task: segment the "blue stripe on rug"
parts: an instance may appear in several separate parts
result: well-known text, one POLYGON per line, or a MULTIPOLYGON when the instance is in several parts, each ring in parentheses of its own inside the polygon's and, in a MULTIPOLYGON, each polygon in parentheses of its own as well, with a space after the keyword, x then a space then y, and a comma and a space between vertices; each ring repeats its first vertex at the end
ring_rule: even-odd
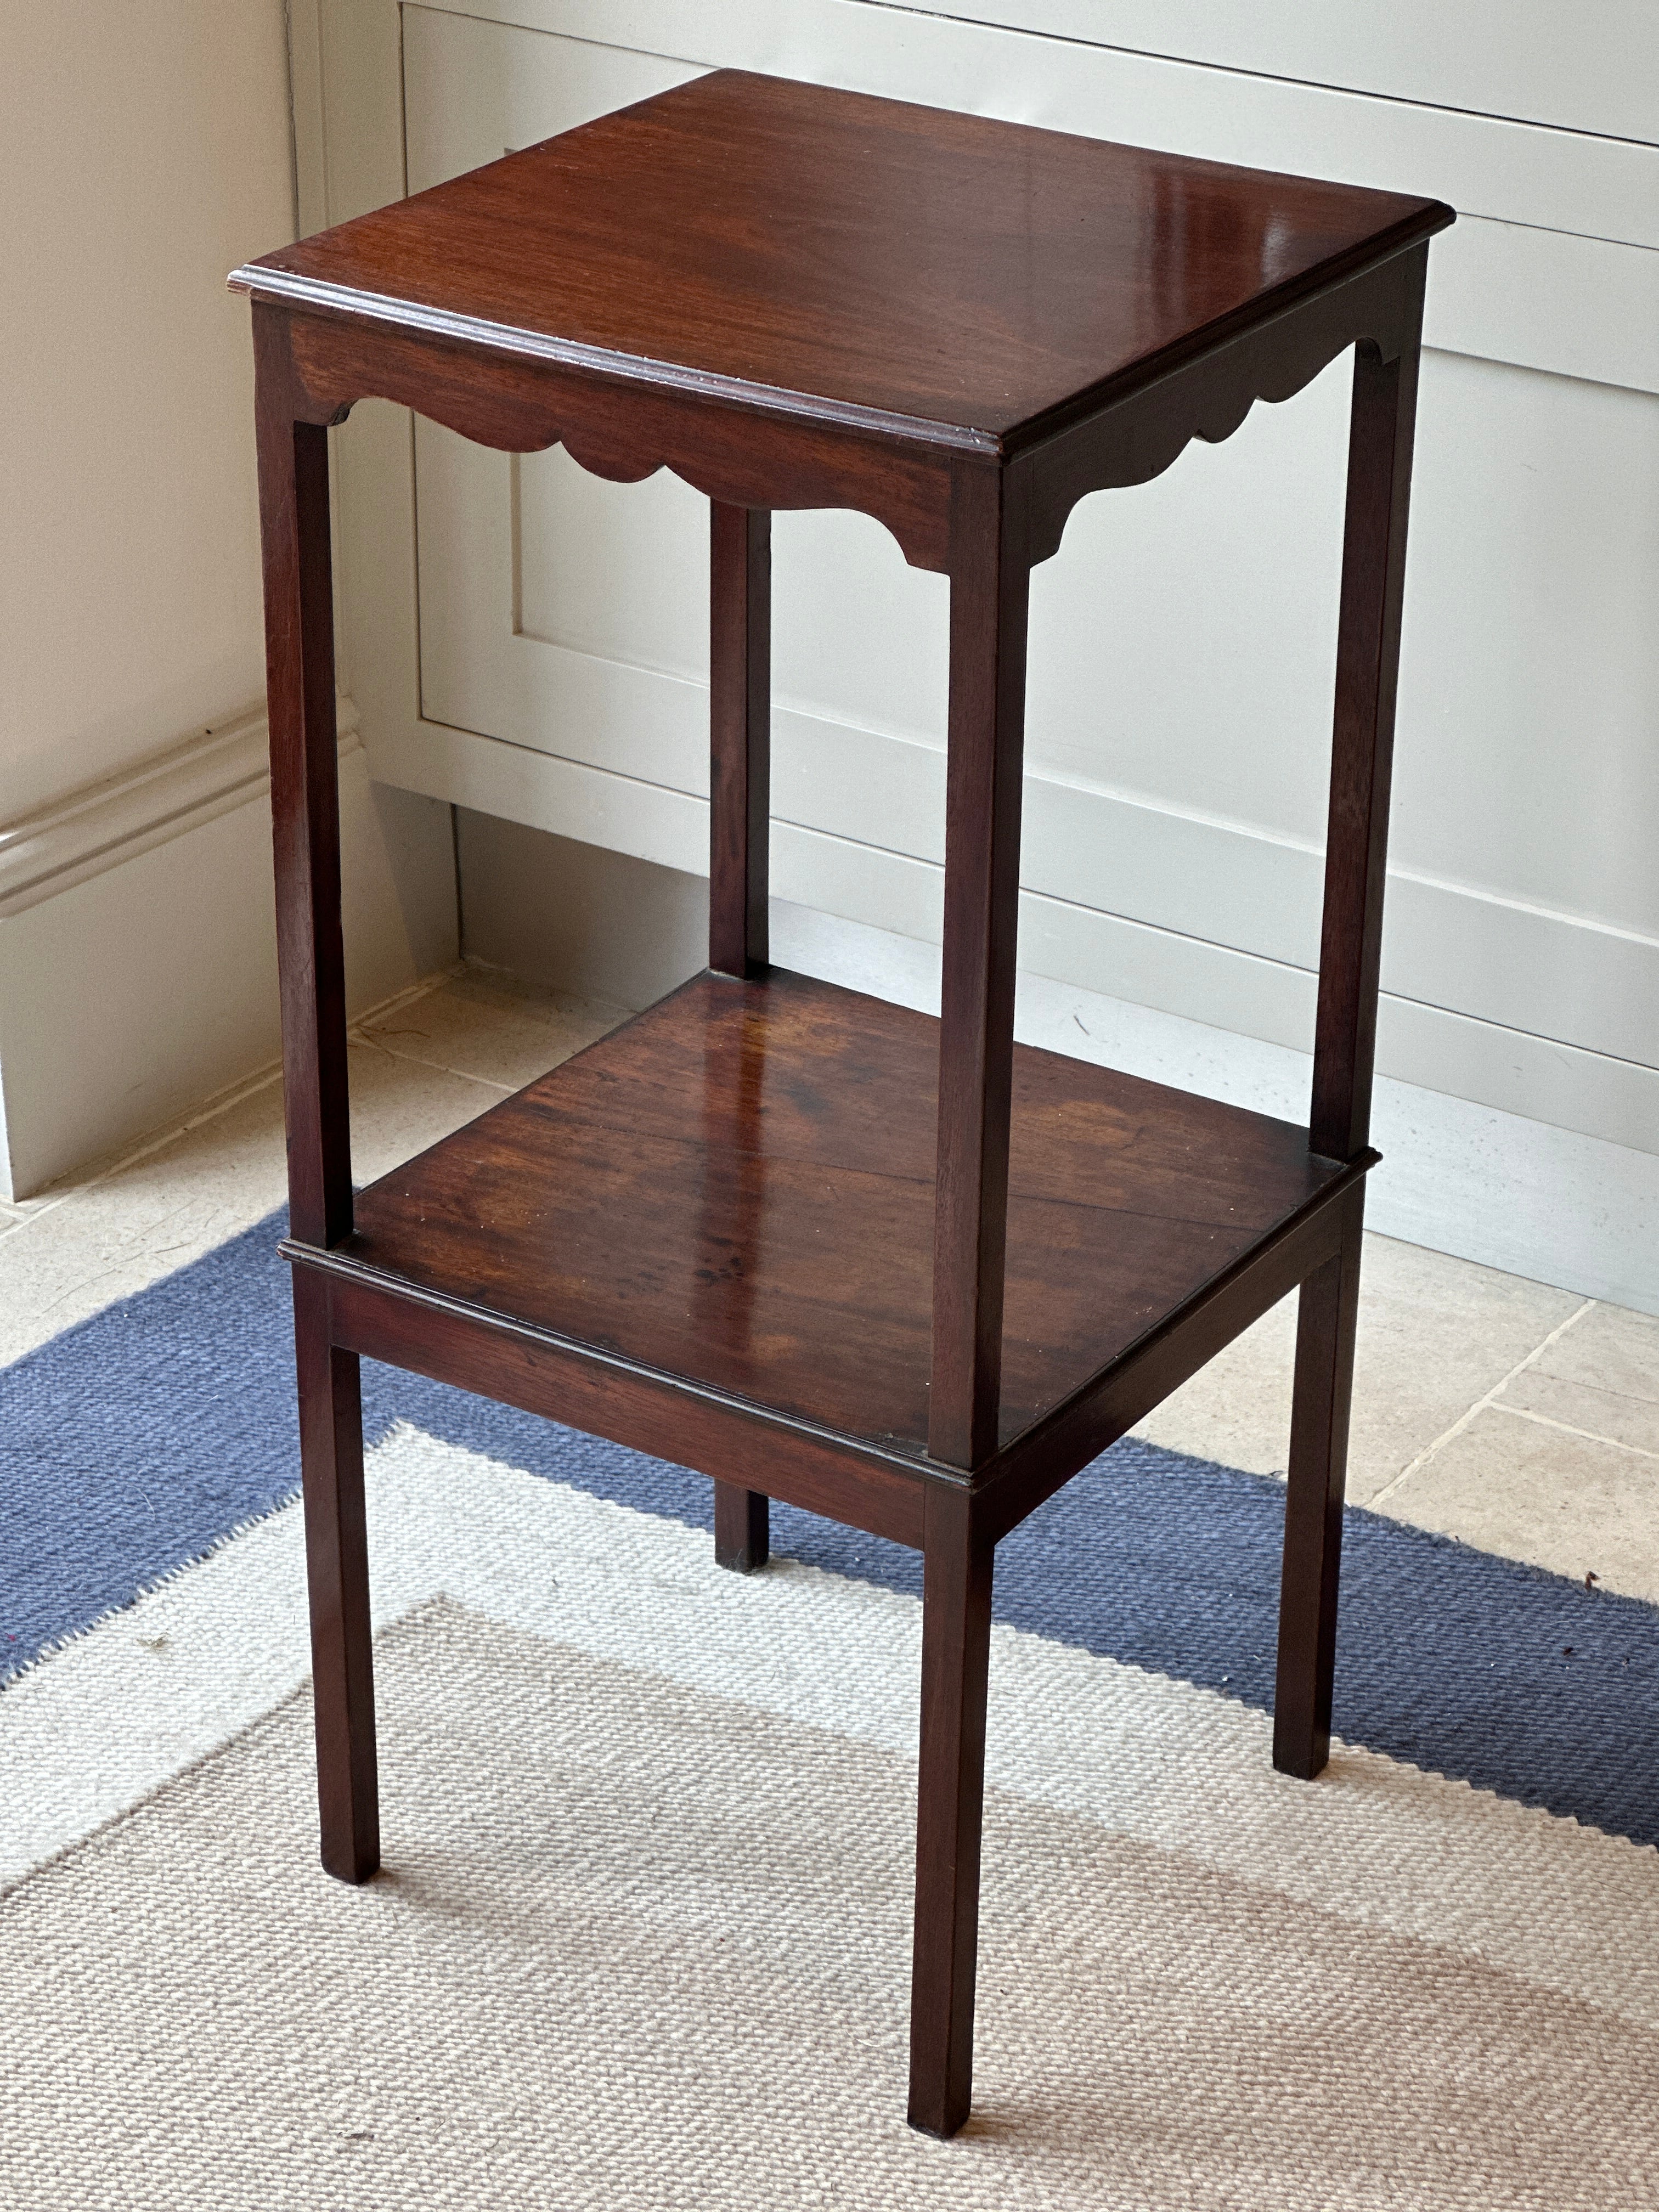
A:
MULTIPOLYGON (((282 1221, 274 1216, 183 1270, 75 1328, 3 1371, 0 1441, 0 1680, 292 1497, 298 1484, 288 1274, 272 1250, 282 1221)), ((1659 1844, 1659 1611, 1352 1508, 1346 1515, 1335 1725, 1349 1741, 1643 1843, 1659 1844)), ((1004 1622, 1270 1709, 1283 1492, 1278 1483, 1125 1439, 999 1547, 995 1612, 1004 1622)), ((372 1442, 402 1419, 436 1437, 641 1510, 709 1528, 712 1492, 704 1478, 451 1389, 365 1362, 365 1421, 372 1442)), ((774 1507, 774 1548, 830 1571, 919 1595, 919 1556, 793 1509, 774 1507)))

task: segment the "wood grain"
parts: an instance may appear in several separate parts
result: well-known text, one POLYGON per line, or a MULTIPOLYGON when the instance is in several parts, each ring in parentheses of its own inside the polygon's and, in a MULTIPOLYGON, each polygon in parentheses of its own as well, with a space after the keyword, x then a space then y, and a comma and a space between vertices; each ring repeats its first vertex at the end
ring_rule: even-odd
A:
POLYGON ((929 1451, 937 1461, 971 1469, 995 1452, 1000 1432, 1029 580, 1024 540, 1024 504, 1003 472, 959 466, 953 501, 946 815, 929 1451))
POLYGON ((593 369, 528 358, 505 348, 434 341, 388 321, 348 313, 295 313, 289 317, 299 394, 295 413, 320 424, 343 421, 356 401, 373 395, 403 404, 477 442, 520 453, 561 445, 581 467, 612 481, 637 482, 666 467, 709 497, 735 506, 779 509, 846 507, 869 513, 890 531, 912 565, 941 570, 948 567, 950 453, 941 447, 850 430, 799 411, 787 414, 593 369))
POLYGON ((1298 1213, 1263 1238, 1192 1299, 1132 1344, 1123 1354, 1002 1449, 975 1480, 987 1527, 998 1540, 1136 1425, 1233 1340, 1291 1293, 1339 1249, 1340 1200, 1377 1158, 1367 1153, 1320 1192, 1320 1204, 1298 1213))
POLYGON ((975 435, 1042 434, 1046 417, 1085 392, 1104 404, 1116 380, 1182 360, 1195 338, 1214 343, 1449 221, 1434 202, 1217 164, 741 72, 720 70, 275 253, 252 266, 375 313, 482 343, 502 331, 544 358, 597 367, 650 362, 654 380, 776 407, 793 401, 855 427, 939 426, 968 446, 975 435))
POLYGON ((937 1486, 928 1492, 924 1548, 923 1636, 909 2080, 908 2119, 921 2131, 945 2138, 957 2133, 969 2115, 971 2100, 983 1785, 994 1548, 969 1496, 937 1486))
MULTIPOLYGON (((709 966, 713 971, 742 979, 763 975, 769 964, 771 619, 771 533, 769 511, 711 501, 709 966)), ((714 1486, 716 1564, 748 1574, 765 1566, 769 1553, 769 1509, 766 1494, 721 1480, 714 1486)), ((747 1221, 732 1224, 737 1235, 725 1265, 738 1297, 747 1295, 747 1221)), ((751 1092, 763 1078, 763 1065, 750 1053, 738 1084, 751 1092)), ((708 1135, 718 1145, 722 1133, 715 1127, 708 1135)))
POLYGON ((295 1280, 295 1340, 322 1864, 335 1877, 354 1885, 368 1880, 380 1865, 377 1759, 358 1358, 333 1343, 327 1282, 297 1273, 295 1280))
POLYGON ((1364 1186, 1350 1193, 1340 1210, 1341 1239, 1337 1253, 1302 1284, 1298 1310, 1276 1672, 1273 1759, 1276 1769, 1304 1779, 1314 1778, 1328 1764, 1331 1731, 1346 1474, 1362 1248, 1364 1186))
POLYGON ((293 379, 284 317, 255 307, 256 434, 260 496, 273 832, 291 1235, 326 1246, 349 1234, 352 1220, 343 952, 341 918, 336 684, 334 672, 327 441, 324 429, 295 419, 293 379))
POLYGON ((757 975, 768 966, 770 745, 771 561, 770 515, 766 510, 711 501, 711 726, 709 967, 738 978, 757 975))
MULTIPOLYGON (((1357 1157, 1368 1141, 1372 1091, 1392 759, 1425 255, 1411 256, 1404 343, 1393 361, 1364 343, 1355 352, 1323 915, 1310 1138, 1314 1151, 1340 1160, 1357 1157)), ((1328 1762, 1332 1721, 1343 1504, 1361 1255, 1363 1189, 1344 1200, 1341 1250, 1303 1285, 1298 1316, 1275 1701, 1273 1762, 1280 1771, 1312 1779, 1328 1762)))
MULTIPOLYGON (((386 1274, 892 1449, 924 1455, 928 1431, 939 1023, 908 1010, 775 969, 762 981, 702 976, 359 1194, 356 1231, 343 1251, 386 1274)), ((1051 1054, 1015 1048, 1000 1433, 1012 1438, 1319 1194, 1339 1170, 1309 1155, 1304 1131, 1051 1054)))
POLYGON ((1395 720, 1417 386, 1423 267, 1407 301, 1415 311, 1410 343, 1391 362, 1367 344, 1357 348, 1354 368, 1310 1135, 1315 1149, 1335 1158, 1349 1158, 1369 1141, 1395 720))
POLYGON ((1286 398, 1356 339, 1399 351, 1396 260, 1454 218, 1441 204, 1237 168, 737 72, 720 71, 245 265, 229 281, 292 313, 295 368, 313 421, 331 421, 370 394, 403 402, 475 440, 522 452, 562 443, 584 467, 623 481, 668 466, 721 503, 756 507, 851 507, 878 517, 916 566, 949 568, 951 463, 965 457, 1014 465, 1036 520, 1027 558, 1048 558, 1078 497, 1166 468, 1192 437, 1226 437, 1257 398, 1286 398))
POLYGON ((366 1268, 345 1255, 289 1243, 283 1251, 300 1271, 327 1279, 335 1341, 343 1348, 605 1437, 653 1457, 747 1487, 750 1480, 805 1510, 915 1549, 921 1547, 926 1471, 914 1459, 838 1437, 616 1356, 552 1339, 534 1329, 366 1268))

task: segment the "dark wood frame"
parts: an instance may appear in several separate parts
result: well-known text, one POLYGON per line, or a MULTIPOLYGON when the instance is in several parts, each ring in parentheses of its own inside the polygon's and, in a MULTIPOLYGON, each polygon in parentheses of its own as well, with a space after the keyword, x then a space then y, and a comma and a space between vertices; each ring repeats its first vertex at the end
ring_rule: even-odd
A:
POLYGON ((291 1224, 324 1865, 355 1882, 380 1863, 357 1357, 368 1354, 672 1457, 715 1475, 718 1558, 750 1571, 767 1559, 767 1498, 778 1496, 923 1551, 925 1590, 909 2118, 929 2133, 952 2134, 969 2110, 979 1857, 993 1563, 996 1541, 1275 1302, 1301 1285, 1273 1754, 1283 1771, 1312 1778, 1328 1755, 1342 1496, 1368 1137, 1395 694, 1426 240, 1419 234, 1351 273, 1330 270, 1258 320, 1115 380, 1008 437, 642 380, 376 313, 341 312, 263 267, 238 273, 253 295, 291 1224), (668 465, 713 501, 711 967, 733 977, 766 974, 770 510, 844 505, 877 515, 913 562, 951 577, 949 759, 931 1413, 922 1461, 379 1275, 340 1249, 352 1231, 339 884, 326 429, 368 395, 401 402, 478 441, 521 453, 562 442, 585 467, 632 481, 668 465), (1284 399, 1348 347, 1356 350, 1310 1150, 1337 1167, 1312 1199, 1020 1436, 998 1443, 1029 571, 1056 550, 1071 507, 1089 492, 1155 476, 1193 439, 1228 436, 1257 398, 1284 399))

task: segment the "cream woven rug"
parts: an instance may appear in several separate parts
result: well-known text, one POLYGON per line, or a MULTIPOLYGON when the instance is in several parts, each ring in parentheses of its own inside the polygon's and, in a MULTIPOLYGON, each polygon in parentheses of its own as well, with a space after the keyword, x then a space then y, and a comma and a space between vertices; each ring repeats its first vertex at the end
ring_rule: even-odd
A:
POLYGON ((995 1631, 975 2118, 951 2145, 917 2137, 902 2123, 918 1607, 908 1598, 786 1563, 750 1583, 714 1571, 704 1535, 403 1431, 375 1455, 372 1482, 387 1870, 354 1893, 316 1867, 296 1514, 266 1522, 11 1686, 0 1747, 0 1969, 8 2051, 0 2075, 0 2204, 6 2212, 347 2212, 447 2208, 1048 2208, 1626 2207, 1659 2201, 1659 1853, 1352 1749, 1311 1790, 1270 1773, 1266 1718, 1212 1693, 1005 1627, 995 1631))

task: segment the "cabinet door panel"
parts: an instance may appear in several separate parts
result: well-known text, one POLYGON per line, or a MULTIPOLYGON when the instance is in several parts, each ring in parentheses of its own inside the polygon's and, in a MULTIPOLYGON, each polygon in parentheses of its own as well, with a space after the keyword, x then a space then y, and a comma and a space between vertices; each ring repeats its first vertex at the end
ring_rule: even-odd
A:
MULTIPOLYGON (((665 471, 640 484, 615 484, 585 473, 562 451, 504 458, 423 421, 416 424, 422 711, 428 719, 690 794, 707 794, 708 501, 665 471)), ((775 530, 775 682, 777 799, 804 827, 936 860, 940 832, 933 759, 870 773, 871 740, 937 755, 944 742, 948 607, 944 579, 910 569, 889 534, 866 516, 816 513, 779 515, 775 530)), ((404 64, 409 180, 415 190, 698 74, 696 64, 411 8, 406 11, 404 64)))

